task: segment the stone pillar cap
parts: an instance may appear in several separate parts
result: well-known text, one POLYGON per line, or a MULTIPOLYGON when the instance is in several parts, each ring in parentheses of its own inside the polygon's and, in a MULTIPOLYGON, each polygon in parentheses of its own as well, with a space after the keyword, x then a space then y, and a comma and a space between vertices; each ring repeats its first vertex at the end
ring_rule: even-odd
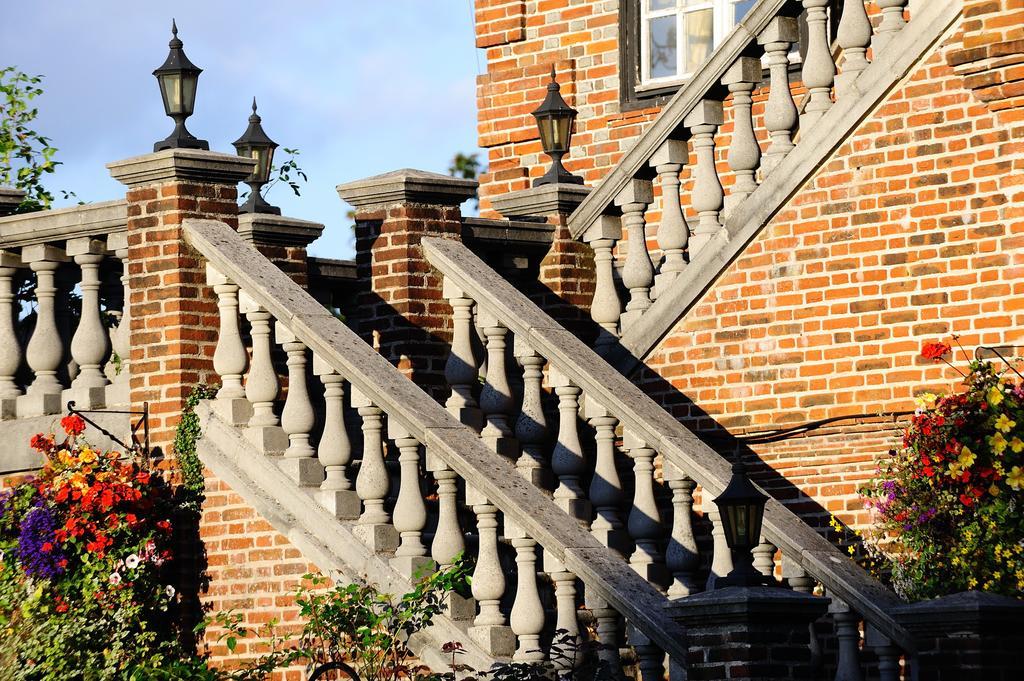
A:
POLYGON ((474 180, 464 179, 436 173, 406 168, 338 185, 337 190, 340 197, 355 208, 381 207, 394 204, 413 203, 448 206, 457 206, 467 200, 476 196, 478 182, 474 180))
POLYGON ((168 149, 162 151, 117 161, 107 164, 113 178, 130 187, 136 187, 180 180, 219 184, 235 184, 246 179, 252 172, 257 162, 250 158, 210 151, 189 149, 168 149))
POLYGON ((893 614, 901 624, 919 636, 932 635, 960 630, 971 631, 977 634, 1021 626, 1024 622, 1024 602, 1013 598, 985 592, 969 591, 902 606, 893 610, 893 614))
POLYGON ((0 186, 0 216, 8 215, 12 213, 22 201, 27 193, 22 190, 6 186, 0 186))
POLYGON ((748 621, 752 618, 756 621, 763 621, 768 627, 773 619, 816 619, 827 612, 830 599, 802 593, 775 586, 759 587, 730 587, 704 592, 671 602, 667 607, 670 617, 689 626, 704 624, 724 624, 748 621))
POLYGON ((320 237, 324 229, 324 225, 320 223, 273 214, 239 212, 238 221, 239 225, 238 233, 249 242, 301 247, 305 247, 320 237))
POLYGON ((564 183, 552 183, 491 197, 491 206, 504 217, 510 219, 521 217, 545 217, 557 214, 568 214, 573 212, 591 192, 591 188, 584 185, 564 183))

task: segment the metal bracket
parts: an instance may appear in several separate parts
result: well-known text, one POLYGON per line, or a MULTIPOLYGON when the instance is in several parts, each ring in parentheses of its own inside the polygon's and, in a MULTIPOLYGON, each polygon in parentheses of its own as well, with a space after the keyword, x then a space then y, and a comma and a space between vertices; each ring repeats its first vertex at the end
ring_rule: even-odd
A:
POLYGON ((150 453, 150 436, 148 419, 149 413, 148 402, 144 402, 142 411, 108 410, 79 410, 75 408, 75 401, 68 401, 67 406, 68 414, 80 416, 85 422, 98 430, 124 449, 148 458, 150 453), (113 414, 126 414, 132 416, 138 416, 139 420, 131 425, 130 432, 131 444, 130 446, 106 429, 89 418, 86 414, 100 414, 98 413, 113 414), (141 427, 144 439, 140 442, 138 436, 141 427))

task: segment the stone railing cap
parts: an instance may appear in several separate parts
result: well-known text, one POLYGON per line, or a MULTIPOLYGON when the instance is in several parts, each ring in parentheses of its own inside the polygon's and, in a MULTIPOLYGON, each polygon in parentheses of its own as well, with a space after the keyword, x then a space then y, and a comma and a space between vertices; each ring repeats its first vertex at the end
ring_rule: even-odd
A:
POLYGON ((467 200, 476 196, 478 182, 474 180, 464 179, 426 171, 406 168, 338 185, 337 192, 341 198, 356 208, 380 207, 403 203, 415 203, 431 205, 456 206, 467 200))
POLYGON ((324 225, 316 222, 273 214, 259 213, 239 213, 238 220, 239 225, 238 233, 250 242, 305 247, 320 237, 324 229, 324 225))
POLYGON ((154 153, 113 162, 106 165, 116 180, 130 187, 134 187, 183 180, 206 183, 234 184, 248 178, 256 162, 250 158, 203 150, 181 149, 169 149, 154 153))
POLYGON ((753 615, 807 619, 809 614, 825 615, 830 599, 806 594, 775 586, 760 587, 730 587, 704 592, 671 602, 667 608, 672 617, 688 625, 700 622, 719 624, 753 615))
POLYGON ((569 214, 577 208, 591 191, 590 187, 577 184, 554 183, 490 197, 492 207, 506 218, 545 216, 559 214, 569 214))
POLYGON ((918 634, 924 634, 948 631, 966 627, 971 628, 985 627, 990 628, 1008 625, 1020 626, 1024 621, 1024 601, 990 593, 975 591, 967 591, 948 596, 910 604, 894 609, 893 614, 904 626, 918 634))

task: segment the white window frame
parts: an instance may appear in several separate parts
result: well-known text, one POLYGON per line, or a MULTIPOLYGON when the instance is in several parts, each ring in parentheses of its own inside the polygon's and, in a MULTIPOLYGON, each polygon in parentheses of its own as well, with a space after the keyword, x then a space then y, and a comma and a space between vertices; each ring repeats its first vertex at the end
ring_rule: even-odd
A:
POLYGON ((692 12, 709 9, 713 9, 713 36, 712 49, 715 49, 735 26, 735 6, 740 0, 708 0, 688 5, 686 0, 675 0, 675 6, 653 12, 650 8, 650 0, 638 0, 640 5, 640 24, 639 28, 640 42, 640 81, 636 86, 637 92, 677 84, 693 76, 693 72, 684 72, 685 47, 683 43, 685 36, 683 29, 685 15, 692 12), (676 75, 653 78, 650 75, 650 40, 649 21, 655 17, 676 16, 676 75))

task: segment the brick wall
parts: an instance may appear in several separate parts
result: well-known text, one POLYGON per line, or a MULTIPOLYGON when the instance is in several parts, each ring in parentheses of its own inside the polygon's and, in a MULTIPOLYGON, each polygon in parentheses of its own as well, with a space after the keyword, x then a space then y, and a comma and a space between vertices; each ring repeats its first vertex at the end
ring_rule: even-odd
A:
MULTIPOLYGON (((1001 105, 958 73, 972 25, 1004 22, 1020 2, 972 3, 987 8, 988 18, 968 17, 856 131, 741 255, 647 359, 643 385, 681 419, 705 431, 720 449, 746 448, 772 467, 761 473, 782 497, 799 498, 802 511, 832 511, 853 526, 868 521, 856 497, 856 488, 873 472, 875 459, 894 442, 894 419, 870 416, 914 408, 913 397, 924 390, 953 390, 959 377, 954 370, 922 360, 918 354, 922 342, 957 334, 970 355, 978 345, 1024 345, 1024 146, 1021 108, 1001 105), (778 443, 746 444, 728 438, 825 419, 861 415, 778 443)), ((966 364, 965 353, 957 353, 957 363, 966 364)))

